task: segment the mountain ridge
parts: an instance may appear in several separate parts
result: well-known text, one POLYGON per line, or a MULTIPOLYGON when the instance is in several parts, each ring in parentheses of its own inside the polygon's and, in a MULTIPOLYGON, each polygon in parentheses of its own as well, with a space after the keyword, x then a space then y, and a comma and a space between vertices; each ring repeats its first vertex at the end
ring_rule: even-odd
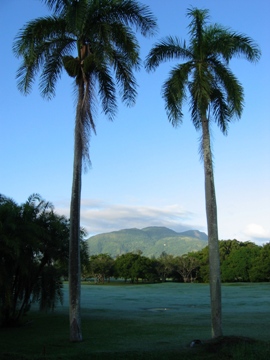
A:
POLYGON ((125 229, 99 234, 91 237, 86 240, 88 244, 90 255, 94 255, 102 253, 106 253, 114 257, 125 253, 139 250, 142 251, 143 255, 149 257, 159 257, 164 250, 167 254, 178 255, 182 255, 189 252, 198 251, 207 246, 207 236, 205 233, 198 230, 190 230, 182 232, 177 232, 166 227, 151 226, 140 229, 135 228, 125 229))

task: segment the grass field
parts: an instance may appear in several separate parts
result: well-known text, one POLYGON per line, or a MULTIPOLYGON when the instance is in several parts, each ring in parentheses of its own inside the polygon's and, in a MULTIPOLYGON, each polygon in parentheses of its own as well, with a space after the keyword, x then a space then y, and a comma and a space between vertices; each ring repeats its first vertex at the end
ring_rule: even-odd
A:
POLYGON ((29 314, 26 319, 28 323, 21 328, 0 329, 0 359, 56 359, 173 359, 177 358, 186 359, 217 359, 242 359, 266 360, 270 358, 270 283, 265 284, 233 284, 223 285, 223 325, 225 337, 214 342, 206 340, 211 338, 209 296, 209 286, 202 284, 163 283, 159 284, 127 285, 123 286, 109 285, 82 285, 82 320, 84 342, 76 344, 69 343, 67 285, 65 289, 65 296, 64 305, 57 308, 55 312, 46 314, 33 310, 29 314), (202 340, 203 344, 190 349, 189 343, 196 338, 202 340))

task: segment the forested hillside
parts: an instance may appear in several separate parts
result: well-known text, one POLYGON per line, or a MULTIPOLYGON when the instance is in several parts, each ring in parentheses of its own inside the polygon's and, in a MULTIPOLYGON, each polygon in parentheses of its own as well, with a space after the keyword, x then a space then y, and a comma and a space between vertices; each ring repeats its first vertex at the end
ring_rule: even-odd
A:
POLYGON ((103 254, 107 253, 113 257, 126 253, 141 250, 144 256, 149 257, 153 256, 158 257, 164 250, 167 254, 182 255, 191 252, 198 251, 207 246, 207 235, 204 233, 197 230, 191 230, 179 233, 165 227, 148 227, 141 229, 126 229, 97 235, 89 238, 87 241, 90 253, 90 255, 103 254))

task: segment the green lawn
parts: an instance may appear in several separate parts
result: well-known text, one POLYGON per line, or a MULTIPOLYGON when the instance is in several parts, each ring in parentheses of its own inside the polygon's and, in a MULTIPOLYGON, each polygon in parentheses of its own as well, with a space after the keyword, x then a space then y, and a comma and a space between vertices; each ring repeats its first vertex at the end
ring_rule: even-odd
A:
POLYGON ((164 283, 166 284, 117 286, 109 285, 82 285, 82 310, 83 332, 84 342, 77 344, 69 343, 67 285, 65 289, 65 300, 63 306, 59 306, 55 312, 46 314, 33 310, 27 315, 27 324, 20 328, 0 329, 0 359, 59 359, 173 359, 177 358, 186 359, 216 359, 218 354, 218 359, 257 360, 270 358, 270 284, 231 284, 223 286, 223 325, 225 338, 218 342, 206 341, 211 338, 210 323, 209 290, 208 285, 200 284, 190 284, 164 283), (195 339, 203 340, 203 345, 193 348, 189 347, 190 342, 195 339), (250 338, 257 341, 252 342, 250 338))

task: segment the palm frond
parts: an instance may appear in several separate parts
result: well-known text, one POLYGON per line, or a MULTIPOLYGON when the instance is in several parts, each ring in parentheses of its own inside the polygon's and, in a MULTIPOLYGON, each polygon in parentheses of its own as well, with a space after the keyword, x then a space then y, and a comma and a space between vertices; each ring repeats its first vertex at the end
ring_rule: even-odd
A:
POLYGON ((132 71, 132 62, 130 63, 124 54, 119 53, 116 50, 113 54, 113 60, 115 72, 116 79, 118 84, 120 88, 120 93, 123 101, 129 106, 134 105, 137 93, 136 89, 137 85, 135 77, 132 71))
POLYGON ((245 35, 238 33, 233 32, 229 29, 227 29, 217 24, 206 27, 205 32, 204 41, 207 45, 209 55, 213 55, 215 54, 219 57, 224 59, 227 63, 234 56, 242 56, 251 62, 255 62, 259 60, 261 53, 259 48, 257 44, 250 38, 245 35))
POLYGON ((194 70, 192 74, 192 79, 189 84, 189 88, 190 92, 192 98, 196 99, 197 106, 200 108, 201 115, 206 114, 211 98, 212 84, 214 79, 212 74, 208 67, 208 64, 195 61, 194 70))
POLYGON ((242 86, 230 69, 215 58, 210 60, 212 65, 215 78, 213 88, 216 87, 221 86, 226 93, 226 101, 230 104, 231 110, 231 116, 233 117, 234 115, 240 118, 243 109, 244 97, 244 91, 242 86))
POLYGON ((68 39, 64 39, 56 42, 55 44, 51 44, 50 54, 46 56, 44 63, 42 72, 40 78, 39 86, 41 94, 44 98, 51 99, 55 94, 55 85, 58 79, 60 79, 63 66, 63 60, 66 53, 70 53, 74 46, 73 41, 71 42, 69 38, 68 39))
POLYGON ((23 56, 27 53, 32 55, 32 54, 36 47, 42 43, 47 44, 47 42, 51 43, 57 39, 61 39, 66 36, 66 23, 64 19, 58 17, 52 16, 48 16, 46 17, 38 18, 34 20, 29 22, 20 30, 18 34, 15 38, 13 46, 13 50, 14 54, 18 57, 23 56))
POLYGON ((229 108, 229 104, 227 100, 226 99, 226 93, 223 92, 221 88, 215 86, 212 93, 211 106, 215 121, 216 121, 220 129, 224 135, 227 135, 228 127, 228 125, 231 119, 231 109, 229 108))
POLYGON ((182 105, 186 98, 186 87, 188 82, 188 78, 193 65, 190 63, 184 63, 186 64, 181 64, 172 69, 169 75, 168 79, 164 84, 162 90, 162 95, 165 101, 165 107, 168 117, 169 121, 175 126, 182 122, 183 113, 182 112, 182 105))
POLYGON ((21 92, 25 95, 27 95, 31 92, 33 83, 34 83, 36 74, 38 73, 39 68, 36 66, 29 66, 25 65, 25 62, 22 62, 16 73, 17 82, 17 86, 20 92, 21 92))
POLYGON ((17 72, 18 87, 24 94, 28 94, 31 90, 34 81, 37 74, 43 69, 40 85, 41 94, 46 97, 51 98, 54 94, 55 83, 60 74, 62 65, 61 57, 71 50, 73 47, 74 40, 70 35, 65 33, 65 22, 62 20, 53 16, 51 17, 40 18, 30 22, 24 27, 15 39, 13 50, 16 56, 23 58, 23 61, 17 72))
POLYGON ((101 62, 101 60, 97 65, 95 69, 95 75, 98 81, 99 91, 99 95, 101 99, 102 108, 104 113, 109 117, 109 120, 113 120, 117 110, 116 91, 112 74, 110 73, 110 69, 109 64, 105 61, 101 62))
POLYGON ((62 61, 61 57, 57 54, 55 56, 51 56, 45 64, 40 79, 39 87, 41 95, 49 100, 53 97, 55 96, 55 87, 57 80, 61 77, 62 67, 62 61))
POLYGON ((195 51, 198 46, 200 47, 202 44, 202 40, 204 35, 204 31, 205 25, 207 21, 209 18, 209 10, 205 9, 200 9, 193 7, 192 7, 188 9, 187 14, 188 17, 192 19, 189 25, 189 29, 190 41, 195 51))
MULTIPOLYGON (((140 62, 139 53, 139 45, 135 35, 131 30, 131 29, 123 24, 119 23, 114 23, 109 26, 108 32, 109 36, 107 36, 108 42, 107 44, 103 42, 103 46, 107 51, 107 45, 113 49, 117 49, 117 52, 121 52, 126 58, 130 65, 134 67, 135 69, 139 69, 140 62)), ((108 54, 110 53, 110 49, 108 49, 108 54)))
POLYGON ((100 11, 100 15, 102 19, 110 23, 115 22, 123 23, 131 27, 135 27, 137 31, 140 31, 143 36, 151 36, 155 34, 157 27, 157 23, 155 18, 151 12, 148 6, 139 3, 133 0, 129 0, 115 1, 112 7, 111 1, 107 0, 98 0, 100 11))
POLYGON ((227 64, 230 58, 231 38, 230 33, 223 27, 218 24, 214 24, 206 27, 204 36, 203 41, 205 45, 205 54, 207 58, 207 56, 219 58, 224 60, 227 64))
POLYGON ((258 45, 249 37, 245 35, 233 32, 231 35, 232 44, 230 58, 234 56, 242 56, 246 59, 251 62, 256 62, 260 59, 261 53, 261 51, 258 45))
MULTIPOLYGON (((109 69, 110 65, 114 71, 118 87, 119 86, 122 99, 128 106, 133 105, 137 94, 136 89, 136 81, 132 70, 139 68, 139 46, 134 34, 127 26, 118 23, 108 24, 98 23, 98 31, 93 33, 96 38, 91 43, 91 51, 93 54, 89 56, 95 65, 95 72, 99 73, 99 69, 102 69, 100 74, 104 74, 104 65, 108 68, 105 73, 108 75, 100 77, 104 80, 108 78, 109 69)), ((92 29, 88 29, 89 33, 85 36, 89 37, 92 29)), ((99 89, 105 89, 105 82, 99 89)), ((112 89, 109 79, 109 89, 112 89)), ((110 109, 106 114, 112 114, 110 109)), ((109 93, 113 94, 110 90, 109 93)), ((85 61, 88 61, 86 57, 85 61)), ((114 115, 110 118, 112 119, 114 115)))
POLYGON ((62 15, 64 18, 66 22, 67 26, 67 30, 76 35, 77 39, 78 38, 83 35, 84 31, 84 27, 86 22, 86 15, 89 11, 91 1, 84 0, 76 1, 72 0, 74 1, 71 1, 63 7, 62 15))
POLYGON ((196 130, 200 130, 201 128, 201 123, 202 115, 201 111, 199 107, 198 100, 197 98, 192 96, 193 90, 192 85, 194 84, 191 82, 189 82, 188 87, 191 95, 190 98, 189 104, 189 108, 191 115, 191 119, 196 130))
POLYGON ((159 66, 161 62, 169 60, 176 59, 191 60, 193 56, 192 52, 186 46, 185 42, 183 42, 177 37, 169 36, 157 42, 146 57, 145 66, 148 71, 154 70, 158 66, 159 66))
POLYGON ((14 205, 16 204, 14 200, 0 193, 0 204, 1 206, 5 204, 14 204, 14 205))
POLYGON ((42 2, 46 4, 50 10, 52 10, 55 14, 59 14, 63 12, 66 8, 68 6, 71 4, 72 0, 42 0, 42 2))

